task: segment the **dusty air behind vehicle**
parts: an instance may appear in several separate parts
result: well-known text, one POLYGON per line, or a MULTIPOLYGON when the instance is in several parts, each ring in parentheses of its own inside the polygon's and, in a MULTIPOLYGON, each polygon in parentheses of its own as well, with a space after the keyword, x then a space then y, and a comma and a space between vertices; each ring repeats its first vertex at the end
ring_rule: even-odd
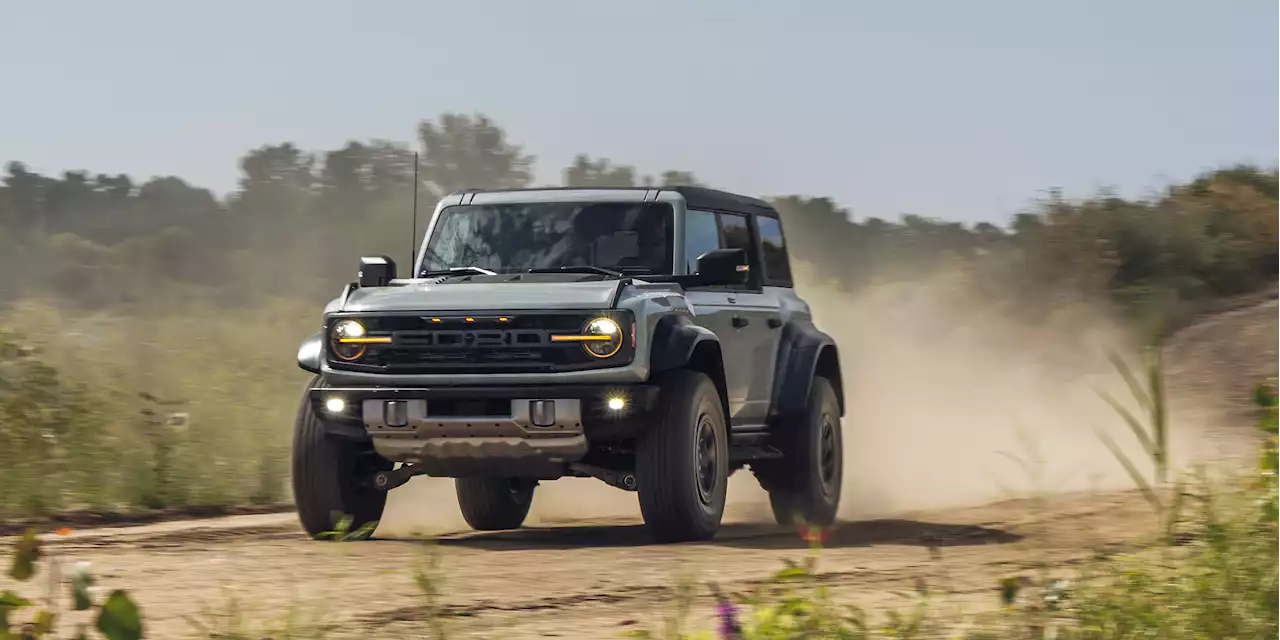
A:
POLYGON ((672 188, 465 190, 444 197, 436 207, 407 278, 387 256, 362 258, 358 278, 324 309, 321 329, 301 344, 297 364, 315 375, 301 402, 295 427, 292 482, 301 524, 311 536, 333 528, 335 513, 348 515, 357 527, 380 519, 388 492, 418 474, 453 478, 465 521, 480 531, 521 527, 539 483, 568 476, 594 477, 623 490, 637 491, 644 521, 659 543, 713 538, 721 523, 729 474, 747 465, 767 490, 778 522, 834 520, 841 492, 843 394, 835 341, 814 327, 809 307, 795 292, 779 214, 762 200, 701 188, 672 188))

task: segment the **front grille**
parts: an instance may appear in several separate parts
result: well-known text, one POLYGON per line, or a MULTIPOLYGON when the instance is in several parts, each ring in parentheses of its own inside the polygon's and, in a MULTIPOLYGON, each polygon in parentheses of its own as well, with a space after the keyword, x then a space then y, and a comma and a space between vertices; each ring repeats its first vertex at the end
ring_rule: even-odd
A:
MULTIPOLYGON (((429 312, 377 316, 343 315, 360 320, 370 336, 391 336, 391 344, 369 344, 361 358, 347 363, 330 355, 330 365, 337 369, 385 373, 549 373, 625 365, 632 360, 631 335, 624 336, 623 349, 612 358, 600 359, 586 354, 579 342, 550 342, 551 334, 577 334, 588 321, 603 314, 581 311, 545 313, 513 313, 509 315, 434 315, 429 312)), ((613 312, 606 315, 613 316, 627 333, 631 330, 630 313, 613 312)))

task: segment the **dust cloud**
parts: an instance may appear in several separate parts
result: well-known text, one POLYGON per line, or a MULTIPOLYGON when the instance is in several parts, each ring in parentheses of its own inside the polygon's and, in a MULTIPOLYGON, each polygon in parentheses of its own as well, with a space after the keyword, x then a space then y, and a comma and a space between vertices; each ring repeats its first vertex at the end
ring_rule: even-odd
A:
MULTIPOLYGON (((884 517, 908 511, 969 506, 1032 495, 1133 488, 1133 480, 1099 438, 1097 430, 1105 431, 1141 471, 1152 466, 1128 427, 1099 393, 1109 394, 1147 424, 1128 387, 1107 356, 1113 351, 1133 363, 1139 348, 1105 306, 1078 300, 1052 315, 1032 318, 1012 300, 992 300, 962 274, 943 272, 929 278, 869 287, 853 298, 818 284, 802 287, 819 326, 832 335, 840 346, 847 404, 844 421, 845 473, 840 516, 844 519, 884 517)), ((1185 464, 1192 454, 1209 453, 1209 444, 1190 407, 1171 410, 1170 445, 1173 469, 1185 464)))
MULTIPOLYGON (((817 282, 797 264, 800 293, 813 308, 817 324, 838 340, 848 406, 844 420, 845 474, 840 517, 849 520, 885 517, 912 511, 970 506, 1029 495, 1133 488, 1132 480, 1095 433, 1102 428, 1144 472, 1151 466, 1131 432, 1098 392, 1108 392, 1142 419, 1128 388, 1107 357, 1108 351, 1134 357, 1138 348, 1104 306, 1077 302, 1051 316, 1027 318, 1025 310, 1008 300, 990 300, 960 274, 950 273, 867 288, 854 297, 817 282)), ((640 514, 636 496, 591 479, 568 478, 540 485, 527 525, 537 526, 572 520, 635 522, 640 514)), ((465 531, 451 480, 420 477, 392 492, 380 535, 465 531)), ((731 478, 726 521, 771 521, 766 496, 750 473, 741 470, 731 478)), ((1170 442, 1176 469, 1194 454, 1210 453, 1212 444, 1197 426, 1194 412, 1172 411, 1170 442)))

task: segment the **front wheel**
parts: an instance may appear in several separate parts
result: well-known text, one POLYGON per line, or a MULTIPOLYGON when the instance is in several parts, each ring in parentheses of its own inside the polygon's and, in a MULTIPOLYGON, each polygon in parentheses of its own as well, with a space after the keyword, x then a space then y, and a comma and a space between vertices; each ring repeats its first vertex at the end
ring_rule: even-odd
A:
POLYGON ((728 437, 723 407, 715 385, 707 375, 697 371, 679 370, 667 374, 660 383, 660 397, 663 408, 649 426, 637 446, 637 490, 643 519, 657 542, 708 541, 718 531, 724 511, 729 466, 728 437))
MULTIPOLYGON (((389 470, 394 466, 391 462, 379 456, 368 447, 335 439, 326 434, 323 423, 314 411, 308 395, 304 393, 295 424, 292 457, 292 482, 295 505, 303 528, 312 537, 334 530, 343 516, 351 518, 350 527, 351 532, 377 521, 382 517, 387 495, 366 482, 367 477, 378 471, 389 470)), ((317 376, 309 387, 323 385, 317 376)))
POLYGON ((840 499, 843 474, 843 443, 839 404, 831 383, 824 377, 814 377, 805 413, 797 419, 779 425, 777 445, 784 455, 782 459, 767 461, 753 469, 762 485, 768 492, 775 519, 780 524, 804 523, 825 526, 835 522, 840 499))

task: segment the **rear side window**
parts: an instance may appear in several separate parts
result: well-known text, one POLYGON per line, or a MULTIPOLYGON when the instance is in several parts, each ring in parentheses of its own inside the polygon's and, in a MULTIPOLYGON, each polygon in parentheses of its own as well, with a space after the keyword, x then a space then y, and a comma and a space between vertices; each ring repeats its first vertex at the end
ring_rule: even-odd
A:
POLYGON ((764 264, 764 283, 768 286, 792 287, 792 277, 788 255, 782 233, 781 225, 778 219, 762 216, 757 216, 757 223, 761 239, 764 264))
POLYGON ((753 252, 748 220, 746 216, 726 213, 719 213, 724 248, 737 249, 743 249, 749 257, 753 252))

